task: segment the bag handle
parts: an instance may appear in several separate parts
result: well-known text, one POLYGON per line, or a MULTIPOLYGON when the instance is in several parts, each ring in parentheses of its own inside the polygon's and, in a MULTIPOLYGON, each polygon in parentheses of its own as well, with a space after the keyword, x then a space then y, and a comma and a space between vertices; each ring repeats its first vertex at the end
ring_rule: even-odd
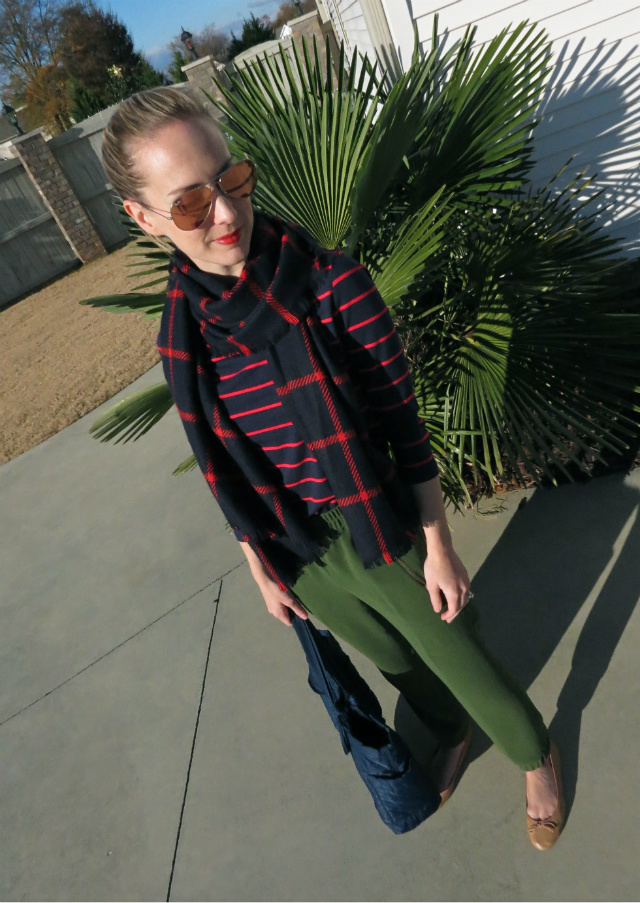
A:
POLYGON ((327 675, 322 657, 318 649, 314 629, 308 620, 300 618, 291 609, 291 617, 297 619, 299 629, 304 630, 310 641, 310 645, 313 650, 314 657, 321 673, 329 696, 333 704, 337 705, 338 701, 335 697, 332 687, 327 675))

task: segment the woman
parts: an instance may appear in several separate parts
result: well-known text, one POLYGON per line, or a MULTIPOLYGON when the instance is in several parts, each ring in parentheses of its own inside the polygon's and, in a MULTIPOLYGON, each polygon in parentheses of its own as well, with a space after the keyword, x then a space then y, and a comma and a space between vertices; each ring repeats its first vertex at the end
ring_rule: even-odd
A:
POLYGON ((439 739, 444 751, 438 781, 443 803, 451 796, 471 741, 469 714, 526 775, 526 811, 529 837, 538 850, 553 846, 563 826, 564 812, 557 753, 540 716, 524 692, 486 650, 477 635, 467 572, 454 550, 447 524, 438 474, 411 387, 407 364, 388 312, 365 268, 338 252, 319 248, 305 233, 274 218, 253 213, 250 196, 257 179, 250 161, 233 162, 219 126, 196 103, 177 89, 158 88, 136 94, 121 104, 104 134, 103 156, 106 172, 130 216, 148 234, 167 237, 175 245, 159 341, 166 377, 199 465, 241 545, 270 614, 289 625, 291 610, 304 619, 309 611, 371 659, 439 739))

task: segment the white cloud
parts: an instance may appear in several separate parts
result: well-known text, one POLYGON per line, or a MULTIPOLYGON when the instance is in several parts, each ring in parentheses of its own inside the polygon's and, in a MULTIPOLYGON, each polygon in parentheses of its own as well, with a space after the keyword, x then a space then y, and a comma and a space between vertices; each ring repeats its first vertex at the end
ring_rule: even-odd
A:
POLYGON ((144 55, 153 67, 159 70, 163 70, 171 61, 171 50, 169 44, 158 45, 149 49, 144 52, 144 55))
POLYGON ((221 25, 217 26, 217 29, 223 33, 230 35, 232 30, 237 33, 241 31, 243 22, 244 21, 242 17, 238 17, 225 23, 221 25))
MULTIPOLYGON (((242 30, 242 25, 244 20, 249 17, 245 15, 223 23, 216 27, 221 31, 229 35, 232 30, 237 34, 242 30)), ((263 7, 272 7, 272 9, 266 9, 265 13, 274 12, 274 14, 280 5, 279 0, 252 0, 248 5, 248 9, 252 11, 257 11, 263 7)))

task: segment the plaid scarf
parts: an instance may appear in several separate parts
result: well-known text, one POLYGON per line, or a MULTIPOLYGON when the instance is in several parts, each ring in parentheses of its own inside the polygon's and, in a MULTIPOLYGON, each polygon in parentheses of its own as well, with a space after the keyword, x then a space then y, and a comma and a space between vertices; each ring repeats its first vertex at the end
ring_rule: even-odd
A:
POLYGON ((166 378, 198 463, 227 520, 241 533, 281 588, 292 586, 304 566, 319 557, 323 548, 310 534, 305 503, 282 485, 282 479, 258 446, 245 436, 230 418, 217 395, 217 375, 211 358, 265 351, 284 413, 320 463, 349 527, 356 548, 366 568, 390 562, 408 552, 417 515, 411 490, 399 480, 387 451, 370 440, 361 404, 339 354, 329 343, 333 338, 315 315, 314 295, 322 272, 319 249, 307 235, 277 219, 256 214, 247 262, 236 283, 200 270, 180 252, 174 253, 158 343, 166 378))

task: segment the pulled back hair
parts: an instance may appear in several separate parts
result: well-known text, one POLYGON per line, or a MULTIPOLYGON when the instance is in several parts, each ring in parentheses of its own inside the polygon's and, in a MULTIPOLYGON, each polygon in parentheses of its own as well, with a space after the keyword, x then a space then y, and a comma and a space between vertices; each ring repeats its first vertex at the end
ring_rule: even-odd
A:
POLYGON ((156 87, 133 94, 120 103, 104 132, 102 151, 102 161, 109 182, 122 198, 141 201, 145 182, 142 174, 136 171, 133 149, 136 140, 150 137, 164 127, 177 120, 186 120, 194 118, 204 118, 217 125, 215 121, 198 102, 182 90, 172 87, 156 87))

